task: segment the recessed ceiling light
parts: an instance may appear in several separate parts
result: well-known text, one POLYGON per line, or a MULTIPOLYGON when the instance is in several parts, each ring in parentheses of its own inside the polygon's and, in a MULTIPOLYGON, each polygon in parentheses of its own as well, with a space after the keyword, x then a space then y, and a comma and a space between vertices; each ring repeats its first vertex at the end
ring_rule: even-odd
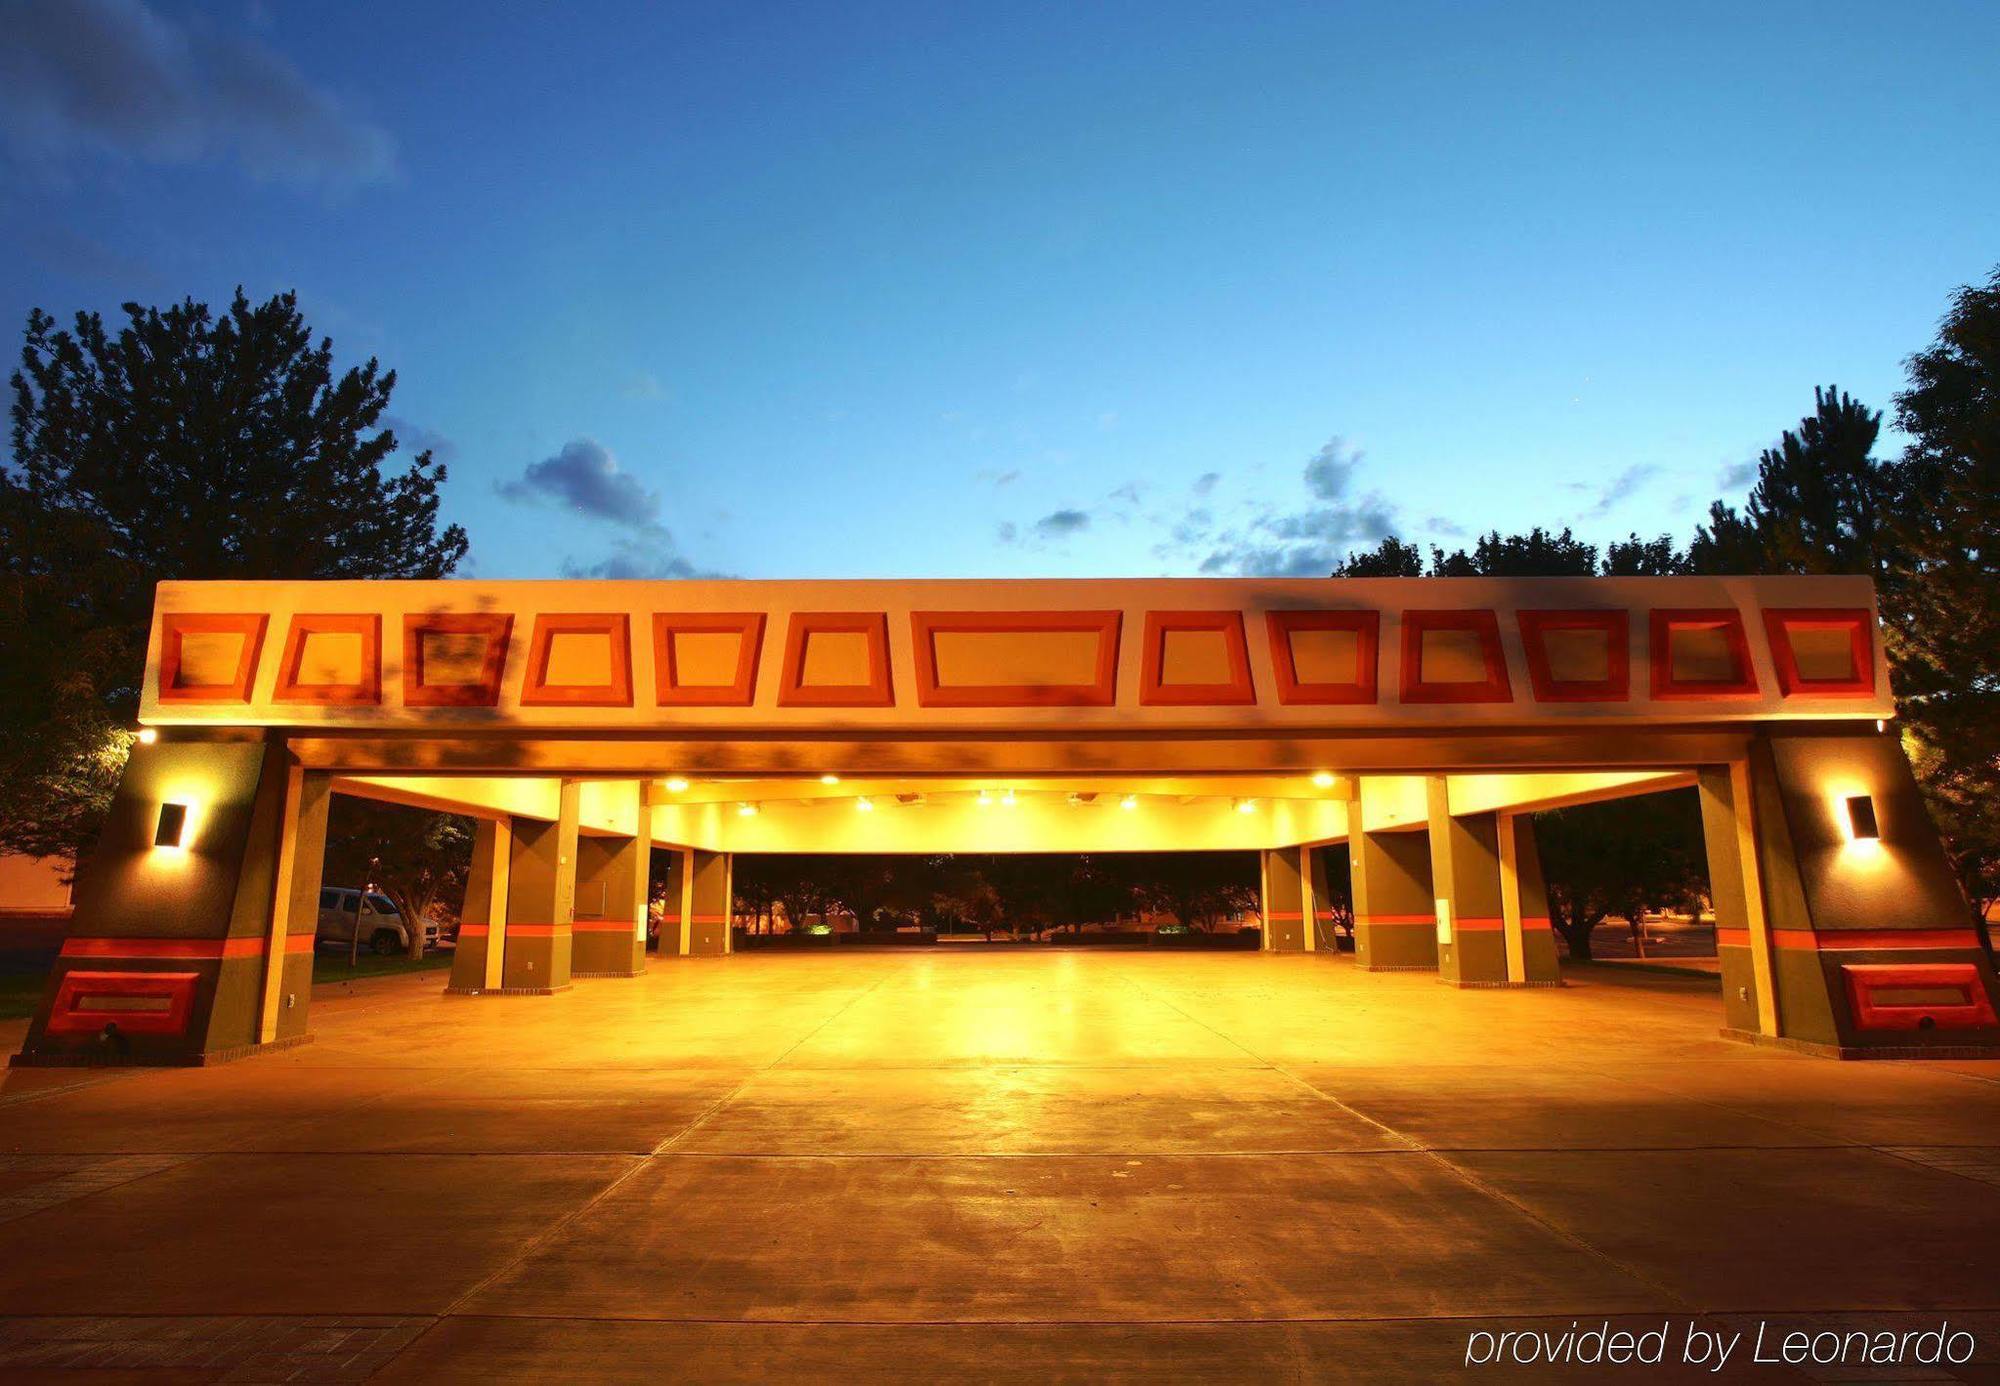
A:
POLYGON ((831 786, 836 785, 840 783, 840 775, 832 773, 826 773, 819 776, 819 781, 822 785, 831 786))
POLYGON ((689 783, 684 777, 674 776, 666 780, 665 785, 669 791, 678 793, 687 789, 689 783))
POLYGON ((1316 787, 1325 788, 1333 786, 1337 779, 1332 773, 1325 771, 1318 771, 1312 777, 1312 782, 1316 787))
POLYGON ((866 796, 861 796, 856 798, 855 805, 856 809, 861 812, 872 812, 874 808, 872 801, 866 796))
POLYGON ((759 811, 757 805, 747 802, 739 804, 737 811, 739 815, 745 817, 756 816, 759 811))

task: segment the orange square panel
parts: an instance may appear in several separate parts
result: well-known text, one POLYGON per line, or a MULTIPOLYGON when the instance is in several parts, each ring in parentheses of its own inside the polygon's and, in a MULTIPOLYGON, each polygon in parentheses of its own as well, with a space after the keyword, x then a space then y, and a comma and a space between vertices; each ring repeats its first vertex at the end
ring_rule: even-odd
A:
POLYGON ((1867 609, 1794 608, 1765 610, 1763 614, 1775 670, 1785 696, 1804 695, 1833 696, 1869 696, 1875 691, 1873 618, 1867 609))
POLYGON ((512 614, 462 613, 424 613, 404 616, 403 700, 406 706, 491 707, 497 705, 513 621, 512 614))
POLYGON ((623 613, 598 614, 546 614, 535 617, 521 699, 522 706, 631 707, 632 700, 629 615, 623 613))
POLYGON ((158 696, 161 702, 250 702, 256 665, 268 620, 264 614, 168 613, 161 617, 161 653, 159 669, 158 696))
POLYGON ((1146 614, 1140 695, 1142 705, 1221 706, 1252 704, 1256 701, 1241 613, 1233 611, 1150 611, 1146 614))
POLYGON ((656 613, 653 619, 655 659, 656 701, 660 706, 749 706, 753 703, 766 618, 763 612, 746 613, 656 613))
POLYGON ((1493 610, 1408 610, 1402 614, 1401 701, 1406 704, 1458 704, 1511 702, 1512 691, 1494 611, 1493 610))
POLYGON ((919 704, 928 707, 1101 707, 1114 705, 1121 613, 1117 611, 964 611, 911 613, 919 704))
POLYGON ((892 706, 894 702, 889 661, 886 616, 883 612, 797 612, 790 617, 778 702, 781 706, 862 707, 892 706))
POLYGON ((1711 700, 1756 696, 1759 690, 1741 615, 1735 608, 1660 609, 1650 612, 1649 647, 1651 697, 1658 700, 1711 700))
POLYGON ((291 619, 274 693, 276 702, 348 705, 372 705, 380 702, 380 666, 381 616, 372 614, 298 614, 291 619))
POLYGON ((1266 633, 1280 702, 1290 705, 1375 704, 1378 696, 1379 612, 1299 610, 1266 613, 1266 633))
POLYGON ((1591 609, 1520 610, 1517 619, 1535 699, 1539 702, 1624 702, 1630 694, 1629 616, 1624 610, 1591 609))

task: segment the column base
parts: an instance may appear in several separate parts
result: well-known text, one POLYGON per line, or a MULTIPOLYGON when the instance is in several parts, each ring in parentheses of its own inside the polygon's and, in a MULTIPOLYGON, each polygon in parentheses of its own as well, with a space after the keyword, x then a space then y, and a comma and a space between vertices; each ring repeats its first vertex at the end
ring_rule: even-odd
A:
POLYGON ((1895 1060, 1924 1059, 1947 1060, 1985 1060, 2000 1059, 2000 1045, 1931 1045, 1925 1046, 1891 1045, 1852 1046, 1763 1034, 1731 1027, 1723 1027, 1718 1032, 1721 1037, 1734 1042, 1791 1051, 1811 1056, 1844 1060, 1895 1060))
POLYGON ((1439 984, 1459 989, 1551 989, 1564 987, 1566 983, 1559 979, 1543 980, 1495 980, 1491 981, 1455 979, 1440 977, 1439 984))
POLYGON ((569 983, 560 986, 547 988, 531 987, 503 987, 492 988, 480 987, 464 988, 453 986, 446 987, 443 994, 464 996, 542 996, 558 994, 573 989, 569 983))
POLYGON ((1436 964, 1391 964, 1381 965, 1362 962, 1356 964, 1359 970, 1370 972, 1387 973, 1404 973, 1423 972, 1436 973, 1440 970, 1436 964))
POLYGON ((34 1054, 18 1053, 9 1058, 9 1066, 16 1068, 72 1068, 199 1067, 214 1066, 267 1053, 299 1047, 312 1041, 310 1032, 269 1041, 183 1055, 154 1055, 135 1056, 83 1051, 34 1054))
POLYGON ((630 970, 582 971, 572 970, 572 979, 590 979, 633 978, 643 976, 645 972, 644 967, 630 970))

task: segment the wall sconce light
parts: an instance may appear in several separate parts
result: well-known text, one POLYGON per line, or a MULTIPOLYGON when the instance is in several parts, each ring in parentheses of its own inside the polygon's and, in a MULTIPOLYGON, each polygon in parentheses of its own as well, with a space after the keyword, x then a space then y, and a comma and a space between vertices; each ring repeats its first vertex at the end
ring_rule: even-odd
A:
POLYGON ((1880 833, 1876 810, 1871 796, 1863 795, 1846 797, 1845 806, 1853 841, 1879 841, 1880 833))
POLYGON ((182 847, 189 813, 188 804, 168 802, 161 804, 157 822, 154 843, 155 847, 178 849, 182 847))

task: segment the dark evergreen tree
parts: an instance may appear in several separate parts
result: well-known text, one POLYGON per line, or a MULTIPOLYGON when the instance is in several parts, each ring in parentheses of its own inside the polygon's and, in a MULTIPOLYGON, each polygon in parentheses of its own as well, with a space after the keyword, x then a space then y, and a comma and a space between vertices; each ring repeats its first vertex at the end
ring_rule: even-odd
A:
POLYGON ((97 314, 78 314, 67 332, 40 310, 30 313, 19 370, 11 376, 11 467, 0 470, 0 634, 9 653, 0 682, 0 848, 39 854, 78 853, 91 843, 123 760, 137 702, 155 583, 167 579, 437 578, 450 574, 468 549, 462 528, 438 526, 438 488, 446 473, 427 450, 399 470, 387 466, 397 441, 380 423, 396 381, 374 360, 337 374, 330 340, 315 342, 290 293, 253 306, 239 290, 223 316, 190 299, 163 310, 126 304, 124 325, 112 335, 97 314))

